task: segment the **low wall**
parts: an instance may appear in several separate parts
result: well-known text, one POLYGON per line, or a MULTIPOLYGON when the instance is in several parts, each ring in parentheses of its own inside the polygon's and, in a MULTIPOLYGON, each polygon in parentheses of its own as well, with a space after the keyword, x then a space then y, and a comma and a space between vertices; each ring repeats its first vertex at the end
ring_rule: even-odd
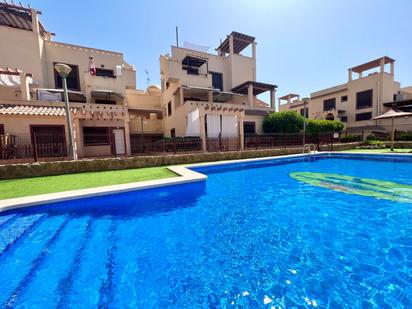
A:
MULTIPOLYGON (((412 148, 412 141, 395 141, 394 143, 394 147, 397 148, 412 148)), ((391 142, 389 141, 385 142, 386 145, 389 146, 391 142)))
POLYGON ((363 142, 354 142, 350 143, 345 143, 333 144, 332 149, 330 145, 322 145, 320 148, 321 151, 332 151, 347 150, 352 149, 356 147, 360 146, 364 144, 363 142))
POLYGON ((278 149, 258 150, 251 150, 227 152, 181 154, 149 156, 142 156, 119 158, 89 159, 85 159, 74 161, 40 162, 35 163, 0 165, 0 180, 30 177, 57 175, 75 173, 125 169, 183 164, 218 161, 223 160, 231 160, 252 158, 276 156, 301 153, 303 149, 299 148, 278 149))

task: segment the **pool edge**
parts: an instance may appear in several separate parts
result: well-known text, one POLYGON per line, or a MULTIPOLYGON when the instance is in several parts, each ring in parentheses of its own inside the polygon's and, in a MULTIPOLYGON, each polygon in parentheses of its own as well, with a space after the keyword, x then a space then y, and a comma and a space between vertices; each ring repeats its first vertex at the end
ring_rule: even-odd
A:
POLYGON ((98 196, 159 187, 207 180, 207 176, 191 169, 198 167, 216 166, 240 163, 275 160, 281 160, 287 158, 312 157, 325 156, 351 156, 392 157, 396 156, 401 157, 412 157, 412 154, 373 154, 365 152, 348 153, 336 152, 317 152, 310 154, 298 154, 266 157, 232 160, 197 163, 168 166, 166 167, 179 176, 168 178, 138 182, 123 184, 99 187, 45 194, 1 200, 0 201, 0 213, 8 210, 27 207, 49 203, 98 196))
POLYGON ((183 166, 168 166, 167 168, 177 175, 176 177, 171 177, 160 179, 137 182, 122 184, 98 187, 52 193, 0 200, 0 213, 8 210, 33 206, 49 203, 85 198, 87 197, 100 196, 138 190, 188 183, 207 180, 207 176, 186 168, 183 166))

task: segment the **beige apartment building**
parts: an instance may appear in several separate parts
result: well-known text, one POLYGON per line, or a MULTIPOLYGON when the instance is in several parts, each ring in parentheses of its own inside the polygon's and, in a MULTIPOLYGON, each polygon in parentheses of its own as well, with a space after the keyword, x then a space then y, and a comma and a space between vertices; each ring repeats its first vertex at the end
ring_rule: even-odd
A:
MULTIPOLYGON (((395 80, 395 60, 386 56, 348 69, 348 79, 346 83, 315 92, 311 93, 309 98, 303 99, 297 94, 288 94, 278 98, 280 111, 291 110, 298 112, 305 116, 305 112, 304 105, 306 108, 306 116, 311 119, 341 120, 346 126, 346 132, 349 134, 362 134, 365 136, 372 133, 390 132, 391 120, 372 120, 372 118, 382 114, 391 108, 407 111, 412 111, 412 87, 401 88, 400 83, 395 80)), ((395 119, 396 129, 405 131, 412 130, 412 119, 408 118, 395 119)))
MULTIPOLYGON (((68 92, 73 122, 74 137, 79 157, 88 157, 131 154, 131 137, 141 132, 144 123, 147 134, 162 135, 162 114, 160 104, 160 89, 151 86, 147 91, 136 90, 136 70, 125 61, 122 53, 53 41, 54 34, 46 30, 39 18, 42 12, 16 4, 0 3, 0 79, 0 135, 9 134, 18 140, 13 142, 23 146, 36 144, 49 146, 48 151, 63 157, 68 141, 68 136, 62 92, 62 80, 54 68, 55 63, 63 63, 69 65, 72 70, 67 79, 68 92), (91 75, 91 63, 95 68, 95 72, 91 75)), ((35 149, 40 152, 47 150, 35 149)))
POLYGON ((214 54, 191 47, 172 46, 171 54, 160 56, 161 86, 151 85, 145 90, 136 90, 136 72, 134 67, 126 62, 122 53, 53 41, 55 34, 47 30, 40 20, 41 12, 30 7, 0 2, 0 56, 0 130, 2 159, 20 157, 15 153, 6 153, 11 149, 34 153, 40 157, 56 156, 65 157, 69 140, 63 99, 62 80, 54 67, 58 62, 68 65, 72 70, 67 78, 67 82, 76 151, 79 157, 117 156, 128 155, 141 150, 142 145, 155 141, 163 137, 199 137, 202 141, 201 149, 207 150, 207 140, 226 138, 235 140, 236 149, 243 148, 244 134, 261 134, 263 117, 269 112, 274 111, 276 85, 256 82, 256 42, 254 37, 233 31, 218 47, 214 54), (264 92, 270 92, 270 105, 264 102, 256 96, 264 92))
POLYGON ((171 54, 161 55, 160 62, 162 93, 162 103, 164 118, 164 135, 170 137, 177 136, 200 137, 202 141, 202 149, 207 150, 207 144, 208 140, 219 138, 231 138, 235 141, 239 139, 240 148, 244 148, 243 141, 244 134, 261 133, 263 117, 269 112, 274 111, 276 85, 256 82, 256 42, 254 37, 236 32, 232 32, 216 49, 216 54, 211 53, 191 47, 191 48, 172 46, 171 54), (270 105, 256 97, 263 92, 270 92, 270 105), (247 48, 251 49, 248 55, 242 53, 247 48))

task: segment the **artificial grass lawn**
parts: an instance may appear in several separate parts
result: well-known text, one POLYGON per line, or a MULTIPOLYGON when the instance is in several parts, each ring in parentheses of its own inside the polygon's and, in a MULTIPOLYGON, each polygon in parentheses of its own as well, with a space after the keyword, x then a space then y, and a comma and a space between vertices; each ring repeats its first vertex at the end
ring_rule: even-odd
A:
POLYGON ((381 149, 356 149, 344 150, 341 152, 357 152, 372 153, 407 153, 411 151, 412 151, 412 149, 402 148, 394 148, 394 151, 392 152, 390 150, 390 148, 385 148, 381 149))
POLYGON ((54 176, 52 176, 5 180, 0 180, 0 199, 4 199, 58 192, 72 190, 89 188, 128 183, 149 180, 173 177, 178 176, 165 167, 153 167, 151 168, 145 168, 109 171, 80 173, 54 176))

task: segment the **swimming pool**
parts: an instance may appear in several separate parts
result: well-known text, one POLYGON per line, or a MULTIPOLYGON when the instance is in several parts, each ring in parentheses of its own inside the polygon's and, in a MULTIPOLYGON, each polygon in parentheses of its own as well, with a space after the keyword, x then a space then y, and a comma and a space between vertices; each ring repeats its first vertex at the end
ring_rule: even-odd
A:
POLYGON ((317 156, 198 167, 193 169, 208 175, 207 181, 69 201, 0 213, 0 306, 40 308, 65 307, 71 308, 110 307, 114 308, 205 307, 258 307, 381 308, 412 308, 412 198, 409 194, 412 183, 412 158, 399 156, 321 155, 317 156))

